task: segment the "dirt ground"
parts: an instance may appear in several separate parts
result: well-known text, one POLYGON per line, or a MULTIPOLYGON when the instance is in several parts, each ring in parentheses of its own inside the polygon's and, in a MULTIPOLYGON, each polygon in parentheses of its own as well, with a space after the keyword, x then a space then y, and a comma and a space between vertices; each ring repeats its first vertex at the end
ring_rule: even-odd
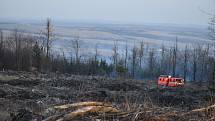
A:
MULTIPOLYGON (((207 89, 207 86, 203 85, 199 86, 191 83, 186 84, 185 87, 175 88, 156 88, 155 82, 149 82, 141 80, 118 79, 114 79, 102 77, 88 76, 82 76, 66 74, 59 74, 53 73, 47 74, 23 72, 17 72, 11 71, 9 72, 0 72, 0 121, 41 121, 55 114, 55 112, 51 111, 51 107, 57 105, 88 101, 96 101, 110 103, 123 112, 136 112, 128 116, 117 120, 130 121, 145 121, 149 120, 160 121, 168 120, 173 121, 177 120, 184 121, 201 121, 214 120, 214 109, 210 109, 208 112, 188 113, 193 111, 192 110, 205 107, 211 105, 213 105, 215 97, 213 93, 207 89)), ((75 120, 80 121, 91 121, 91 116, 87 116, 75 120)))

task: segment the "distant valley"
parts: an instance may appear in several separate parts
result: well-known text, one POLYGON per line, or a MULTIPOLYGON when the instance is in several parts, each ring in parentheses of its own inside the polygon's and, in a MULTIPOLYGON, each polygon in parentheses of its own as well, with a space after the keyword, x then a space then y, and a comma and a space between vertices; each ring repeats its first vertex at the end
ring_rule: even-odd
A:
MULTIPOLYGON (((177 36, 179 47, 183 48, 184 46, 192 43, 207 44, 213 43, 208 36, 207 26, 183 26, 167 24, 147 24, 143 25, 109 24, 105 24, 83 23, 53 23, 54 36, 53 51, 60 53, 64 52, 68 57, 71 56, 72 46, 72 42, 75 37, 79 36, 81 44, 81 56, 89 56, 95 53, 95 47, 98 47, 99 55, 106 58, 111 56, 113 44, 116 39, 119 46, 119 52, 123 53, 125 46, 126 42, 128 43, 128 47, 131 48, 139 45, 140 41, 144 41, 145 45, 155 48, 159 49, 163 44, 167 47, 173 46, 175 42, 177 36)), ((41 36, 45 29, 45 24, 33 23, 10 23, 0 22, 0 28, 6 32, 13 31, 11 30, 17 29, 22 32, 28 33, 32 33, 36 36, 41 36)))

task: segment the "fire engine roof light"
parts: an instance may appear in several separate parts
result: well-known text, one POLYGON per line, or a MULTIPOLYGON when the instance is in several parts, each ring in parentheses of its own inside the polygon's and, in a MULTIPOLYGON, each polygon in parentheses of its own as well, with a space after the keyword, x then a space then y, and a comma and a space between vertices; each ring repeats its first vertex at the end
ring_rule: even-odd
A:
POLYGON ((169 75, 160 75, 160 77, 172 77, 169 75))

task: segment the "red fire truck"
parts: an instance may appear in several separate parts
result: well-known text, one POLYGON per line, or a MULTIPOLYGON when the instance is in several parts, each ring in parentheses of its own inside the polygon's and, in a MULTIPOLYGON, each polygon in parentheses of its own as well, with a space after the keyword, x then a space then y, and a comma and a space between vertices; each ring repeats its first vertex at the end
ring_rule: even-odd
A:
POLYGON ((158 79, 158 83, 157 81, 158 86, 174 87, 177 87, 184 86, 184 79, 182 78, 177 78, 166 75, 161 75, 158 79))

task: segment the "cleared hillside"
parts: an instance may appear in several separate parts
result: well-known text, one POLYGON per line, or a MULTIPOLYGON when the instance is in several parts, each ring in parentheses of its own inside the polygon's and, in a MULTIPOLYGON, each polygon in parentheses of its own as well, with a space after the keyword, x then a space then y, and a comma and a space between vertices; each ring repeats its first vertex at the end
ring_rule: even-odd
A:
MULTIPOLYGON (((51 110, 55 106, 59 105, 89 101, 103 102, 104 103, 110 104, 122 113, 116 113, 110 117, 107 112, 107 118, 100 113, 90 113, 71 120, 84 121, 88 121, 96 117, 102 120, 113 120, 113 118, 125 121, 132 120, 136 121, 143 120, 164 121, 162 120, 173 121, 177 120, 182 121, 191 119, 198 120, 208 120, 214 118, 214 107, 195 111, 194 109, 203 108, 212 105, 214 100, 214 96, 212 92, 208 90, 205 85, 198 86, 190 83, 181 88, 171 88, 157 89, 155 82, 156 81, 149 83, 149 81, 138 80, 112 79, 103 77, 81 76, 66 74, 58 74, 54 73, 46 74, 37 73, 17 72, 0 72, 0 121, 6 121, 10 120, 15 121, 34 120, 32 119, 44 120, 53 115, 59 114, 59 112, 51 110)), ((61 116, 65 113, 65 112, 61 116)))

